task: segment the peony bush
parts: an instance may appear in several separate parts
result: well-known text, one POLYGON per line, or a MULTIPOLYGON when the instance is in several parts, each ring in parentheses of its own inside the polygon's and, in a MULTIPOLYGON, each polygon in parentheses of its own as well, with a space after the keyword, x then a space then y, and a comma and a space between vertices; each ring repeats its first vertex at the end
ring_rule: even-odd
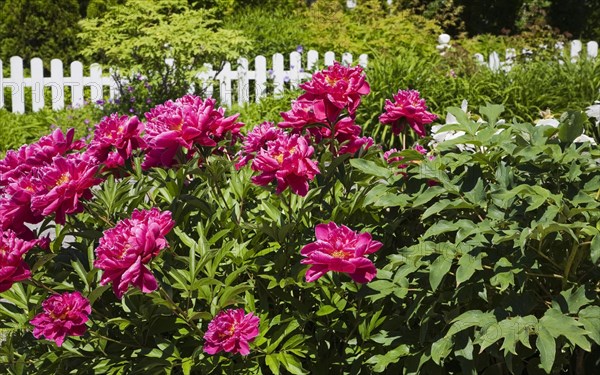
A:
POLYGON ((154 107, 142 119, 114 114, 100 121, 89 143, 61 130, 8 153, 0 163, 0 369, 5 373, 176 374, 441 373, 589 373, 600 365, 600 300, 598 296, 600 247, 599 150, 581 136, 587 116, 580 112, 565 112, 556 126, 501 121, 502 106, 484 105, 478 117, 461 108, 450 108, 446 123, 434 123, 438 118, 415 90, 400 90, 378 113, 382 126, 390 126, 402 147, 386 150, 363 132, 354 115, 370 87, 361 68, 333 64, 300 86, 304 91, 280 117, 247 127, 210 99, 189 95, 154 107))

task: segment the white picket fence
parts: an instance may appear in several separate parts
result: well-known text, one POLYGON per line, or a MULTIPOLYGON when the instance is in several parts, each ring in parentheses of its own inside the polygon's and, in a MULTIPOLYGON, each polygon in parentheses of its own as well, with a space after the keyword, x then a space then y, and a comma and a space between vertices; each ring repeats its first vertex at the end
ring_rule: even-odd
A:
MULTIPOLYGON (((569 58, 573 63, 584 55, 591 59, 595 59, 598 55, 598 42, 594 41, 590 41, 585 44, 585 52, 583 55, 583 43, 579 40, 574 40, 569 43, 569 48, 568 52, 564 43, 558 42, 553 46, 540 46, 540 48, 552 49, 559 61, 562 61, 563 58, 569 58)), ((503 55, 495 51, 491 53, 486 58, 482 53, 477 53, 473 56, 480 64, 488 66, 493 72, 506 71, 510 71, 518 56, 515 48, 507 48, 503 55)), ((446 34, 442 34, 438 39, 438 44, 436 48, 443 54, 447 49, 451 47, 451 43, 450 36, 446 34)), ((526 49, 522 49, 521 54, 527 58, 532 55, 532 51, 526 49)))
MULTIPOLYGON (((116 99, 118 95, 118 87, 109 70, 105 75, 100 65, 95 63, 89 66, 89 76, 84 76, 84 67, 81 62, 75 61, 70 64, 70 76, 64 76, 63 62, 54 58, 50 64, 50 77, 44 77, 43 62, 38 57, 30 61, 30 77, 24 77, 23 58, 14 55, 10 60, 10 77, 2 77, 2 63, 0 59, 0 108, 5 108, 4 88, 9 88, 12 113, 25 113, 26 94, 27 88, 31 88, 31 109, 36 112, 46 107, 44 92, 48 87, 51 92, 51 106, 53 110, 62 110, 65 106, 67 87, 70 92, 70 105, 74 107, 83 105, 85 101, 93 103, 107 99, 116 99)), ((257 103, 262 98, 270 94, 280 96, 287 87, 294 89, 304 80, 309 79, 314 71, 319 65, 319 53, 311 49, 304 55, 296 51, 289 54, 288 65, 286 70, 284 55, 278 53, 272 56, 270 67, 268 67, 266 56, 258 56, 254 59, 253 70, 250 70, 250 62, 245 58, 239 58, 234 70, 230 62, 226 62, 216 70, 209 64, 205 64, 202 72, 197 75, 202 81, 202 85, 207 97, 218 93, 221 105, 231 106, 235 98, 240 105, 250 102, 252 97, 257 103), (273 87, 272 92, 269 92, 268 87, 273 87), (249 95, 252 88, 253 96, 249 95)), ((332 66, 336 58, 335 52, 324 53, 323 66, 332 66)), ((353 57, 349 52, 341 55, 341 63, 348 65, 353 65, 353 57)), ((368 56, 363 54, 358 57, 358 64, 366 68, 368 56)))

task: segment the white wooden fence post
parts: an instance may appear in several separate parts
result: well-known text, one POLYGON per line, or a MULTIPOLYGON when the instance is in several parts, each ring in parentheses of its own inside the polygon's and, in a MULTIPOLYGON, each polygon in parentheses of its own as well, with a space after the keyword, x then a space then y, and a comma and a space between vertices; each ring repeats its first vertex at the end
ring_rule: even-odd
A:
POLYGON ((361 54, 359 57, 359 63, 358 63, 361 67, 366 68, 368 64, 368 55, 366 54, 361 54))
POLYGON ((90 102, 94 104, 103 99, 102 71, 102 67, 98 63, 94 63, 90 65, 90 77, 89 81, 90 91, 90 102))
POLYGON ((83 71, 83 67, 82 63, 78 61, 73 61, 70 66, 71 75, 70 79, 71 87, 72 107, 76 107, 83 106, 84 102, 84 98, 83 94, 84 92, 83 71))
POLYGON ((499 70, 500 66, 500 62, 498 53, 494 51, 494 52, 491 53, 489 57, 489 65, 490 69, 494 72, 496 72, 499 70))
POLYGON ((324 65, 327 66, 331 66, 334 64, 335 60, 335 53, 331 51, 329 51, 325 53, 324 60, 324 65))
POLYGON ((11 74, 10 72, 12 91, 11 89, 12 103, 12 113, 25 113, 25 106, 24 85, 25 87, 23 72, 23 62, 22 58, 17 56, 10 57, 11 74))
POLYGON ((570 53, 571 61, 573 62, 577 60, 581 51, 582 51, 582 45, 581 41, 577 40, 573 40, 571 43, 571 49, 570 53))
POLYGON ((223 106, 231 107, 232 101, 232 95, 231 72, 231 65, 229 62, 225 62, 221 71, 217 77, 219 81, 220 93, 220 101, 223 106))
POLYGON ((290 88, 293 90, 297 89, 300 82, 300 73, 302 61, 301 60, 301 54, 296 51, 290 53, 290 71, 289 69, 290 88))
POLYGON ((266 57, 258 55, 255 59, 255 101, 258 103, 262 97, 266 96, 267 90, 266 84, 267 82, 267 78, 266 57))
POLYGON ((239 58, 237 61, 238 64, 237 73, 238 104, 241 106, 245 103, 249 103, 249 87, 248 66, 249 66, 247 58, 239 58))
POLYGON ((3 71, 3 67, 2 60, 0 60, 0 108, 4 108, 4 85, 3 71))
POLYGON ((597 57, 598 53, 598 43, 595 41, 591 41, 587 43, 587 53, 588 57, 593 59, 597 57))
POLYGON ((284 89, 284 80, 285 76, 284 65, 284 58, 282 54, 276 53, 273 57, 273 66, 272 68, 273 72, 274 92, 274 96, 278 98, 282 96, 284 89))
POLYGON ((215 73, 213 70, 212 64, 203 64, 204 71, 198 74, 196 77, 202 81, 202 89, 204 97, 208 98, 213 96, 214 89, 213 80, 215 79, 214 75, 215 73))
POLYGON ((351 66, 353 61, 353 59, 352 54, 346 52, 342 54, 342 59, 341 64, 345 66, 351 66))
POLYGON ((44 92, 44 80, 43 63, 40 58, 33 58, 30 63, 31 78, 32 96, 32 108, 33 112, 37 112, 44 108, 45 103, 44 92))
POLYGON ((61 60, 56 59, 52 59, 50 65, 51 63, 51 74, 49 79, 48 84, 51 88, 52 100, 52 110, 60 110, 64 109, 65 92, 64 91, 64 79, 63 64, 61 60))
POLYGON ((306 70, 308 71, 312 71, 317 67, 318 59, 318 52, 314 50, 310 50, 307 54, 307 63, 306 70))

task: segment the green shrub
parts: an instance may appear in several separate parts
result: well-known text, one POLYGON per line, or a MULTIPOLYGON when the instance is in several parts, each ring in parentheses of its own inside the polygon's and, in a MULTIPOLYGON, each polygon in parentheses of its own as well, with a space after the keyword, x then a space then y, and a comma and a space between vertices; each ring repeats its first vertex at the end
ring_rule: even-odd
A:
POLYGON ((78 55, 77 33, 79 28, 77 23, 80 19, 78 2, 74 0, 57 1, 39 0, 24 1, 20 0, 7 0, 0 4, 0 49, 0 58, 3 62, 7 62, 11 56, 21 56, 26 62, 35 57, 42 58, 46 63, 45 67, 49 70, 50 59, 57 58, 65 62, 74 61, 78 55))

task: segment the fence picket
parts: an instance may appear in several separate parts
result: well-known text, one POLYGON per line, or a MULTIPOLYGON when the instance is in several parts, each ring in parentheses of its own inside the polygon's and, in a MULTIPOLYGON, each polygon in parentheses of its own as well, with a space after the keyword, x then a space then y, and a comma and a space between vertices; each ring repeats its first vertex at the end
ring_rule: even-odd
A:
POLYGON ((51 89, 52 110, 60 110, 64 109, 64 101, 65 97, 64 88, 64 79, 63 64, 61 60, 55 59, 51 59, 51 75, 48 84, 51 89))
POLYGON ((90 100, 93 104, 103 99, 102 71, 102 67, 98 63, 94 63, 90 65, 90 78, 88 84, 90 87, 90 100))
POLYGON ((231 72, 231 65, 229 62, 225 62, 221 71, 217 77, 219 81, 220 89, 220 99, 221 103, 225 105, 230 107, 232 103, 232 98, 231 93, 232 95, 231 72))
POLYGON ((582 50, 582 45, 581 41, 577 40, 573 40, 571 43, 571 49, 570 53, 571 61, 573 61, 573 62, 577 60, 582 50))
POLYGON ((67 81, 67 84, 71 86, 71 106, 76 107, 83 106, 84 102, 83 77, 83 67, 82 63, 78 61, 73 61, 70 66, 70 77, 67 81))
POLYGON ((324 61, 324 65, 327 66, 331 66, 334 64, 335 58, 335 53, 331 51, 329 51, 325 53, 324 61))
POLYGON ((255 58, 255 101, 258 103, 260 99, 266 96, 267 92, 267 71, 266 58, 260 55, 255 58))
POLYGON ((314 50, 309 50, 307 56, 307 61, 306 70, 308 71, 312 71, 317 67, 318 59, 318 52, 314 50))
POLYGON ((274 86, 274 97, 281 97, 283 93, 284 89, 284 81, 285 77, 284 64, 284 58, 282 54, 278 53, 273 56, 273 65, 272 70, 274 86))
POLYGON ((352 59, 352 54, 346 52, 342 54, 341 64, 347 66, 351 66, 353 58, 352 59))
POLYGON ((598 54, 598 43, 595 41, 591 41, 586 44, 587 53, 588 57, 594 59, 592 58, 596 58, 598 54))
POLYGON ((37 112, 44 108, 45 101, 44 94, 44 80, 43 63, 40 58, 33 58, 30 62, 31 79, 32 95, 32 111, 37 112))
POLYGON ((10 82, 12 102, 13 113, 25 113, 25 104, 24 89, 25 85, 23 73, 23 61, 21 57, 14 56, 10 58, 11 73, 11 77, 10 82))
POLYGON ((247 59, 243 58, 239 58, 237 62, 238 62, 238 66, 237 71, 238 72, 237 79, 238 99, 238 103, 241 107, 245 103, 249 102, 249 89, 248 68, 249 64, 247 59))
POLYGON ((290 68, 289 72, 290 86, 293 90, 297 89, 300 82, 300 78, 301 66, 302 62, 300 52, 295 51, 290 54, 290 68))
POLYGON ((359 65, 364 68, 366 68, 368 64, 368 55, 366 54, 361 54, 359 57, 359 65))

